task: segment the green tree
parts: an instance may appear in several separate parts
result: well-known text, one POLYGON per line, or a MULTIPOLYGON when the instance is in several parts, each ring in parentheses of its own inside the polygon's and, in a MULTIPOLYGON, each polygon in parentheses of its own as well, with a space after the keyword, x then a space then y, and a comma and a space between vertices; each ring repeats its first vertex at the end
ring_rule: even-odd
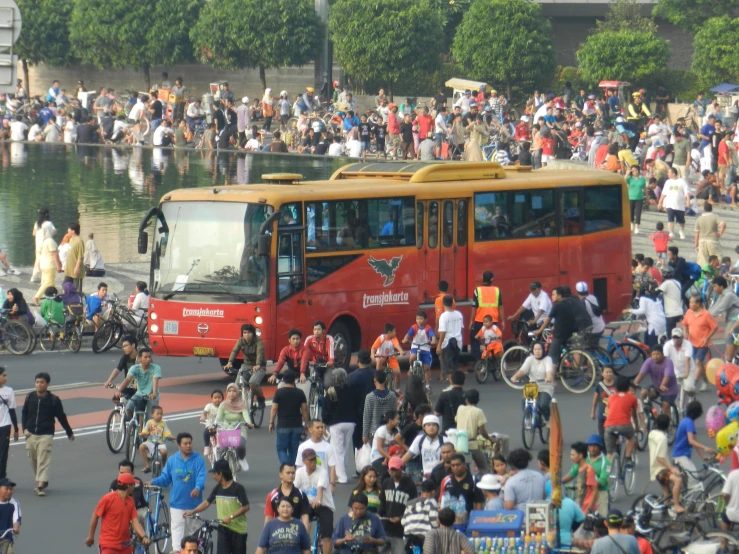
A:
POLYGON ((54 67, 65 67, 74 61, 70 51, 69 33, 68 26, 72 11, 72 5, 71 0, 15 0, 22 15, 22 28, 20 36, 14 46, 14 52, 22 62, 26 91, 31 96, 28 66, 42 63, 54 67))
POLYGON ((671 23, 680 26, 685 30, 694 34, 698 31, 704 22, 711 18, 727 15, 733 18, 739 17, 739 1, 735 0, 660 0, 653 10, 653 16, 665 19, 671 23))
POLYGON ((551 25, 549 20, 541 15, 541 7, 530 0, 474 0, 457 30, 453 42, 452 55, 469 77, 480 80, 503 81, 510 99, 512 85, 531 89, 538 83, 550 83, 554 74, 555 67, 551 37, 551 25))
POLYGON ((578 50, 576 56, 584 79, 590 82, 597 82, 601 80, 620 80, 638 83, 663 70, 669 57, 669 42, 650 33, 626 30, 598 32, 588 37, 578 50))
POLYGON ((204 0, 172 0, 150 3, 119 0, 76 0, 70 24, 70 39, 73 51, 82 62, 92 64, 101 69, 133 67, 143 70, 147 87, 151 86, 150 69, 154 64, 171 65, 192 60, 193 49, 189 39, 189 30, 196 22, 204 0))
POLYGON ((428 0, 338 0, 330 7, 328 29, 333 45, 335 58, 349 77, 383 83, 391 96, 395 92, 399 81, 413 79, 435 71, 440 65, 440 52, 443 40, 443 28, 440 10, 428 0))
POLYGON ((604 20, 598 20, 596 23, 596 31, 616 31, 627 30, 651 33, 656 34, 659 29, 653 19, 642 16, 642 5, 633 0, 612 0, 604 20))
POLYGON ((195 50, 196 57, 218 69, 235 70, 246 68, 258 68, 262 87, 266 88, 265 70, 271 68, 305 65, 313 60, 318 53, 323 33, 323 26, 317 14, 312 0, 211 0, 204 7, 197 22, 190 34, 195 50))
POLYGON ((695 73, 705 82, 717 84, 723 82, 736 82, 739 77, 739 60, 735 52, 736 46, 739 42, 739 19, 732 19, 728 16, 710 18, 701 27, 699 31, 695 34, 693 43, 694 49, 692 68, 695 73))

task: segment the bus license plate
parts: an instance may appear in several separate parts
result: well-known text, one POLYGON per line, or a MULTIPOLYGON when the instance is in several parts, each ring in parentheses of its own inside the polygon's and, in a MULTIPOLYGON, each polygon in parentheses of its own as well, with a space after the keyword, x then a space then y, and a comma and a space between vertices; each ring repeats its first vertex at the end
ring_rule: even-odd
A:
POLYGON ((164 320, 164 334, 171 335, 177 335, 179 330, 178 329, 178 325, 179 327, 178 321, 170 321, 164 320))
POLYGON ((194 355, 199 356, 214 356, 214 348, 204 347, 194 347, 193 349, 194 355))

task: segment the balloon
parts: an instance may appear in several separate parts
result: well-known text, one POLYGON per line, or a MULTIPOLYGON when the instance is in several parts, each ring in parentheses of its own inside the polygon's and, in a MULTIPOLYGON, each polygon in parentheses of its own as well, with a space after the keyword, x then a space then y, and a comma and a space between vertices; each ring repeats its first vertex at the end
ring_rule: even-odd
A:
POLYGON ((716 440, 717 452, 723 456, 728 455, 737 443, 737 437, 739 434, 739 423, 735 422, 732 422, 719 431, 716 436, 716 440))
POLYGON ((726 418, 727 422, 735 421, 739 422, 739 400, 730 404, 726 412, 726 418))
MULTIPOLYGON (((739 367, 733 364, 724 364, 715 375, 715 383, 718 388, 718 394, 719 402, 727 405, 739 400, 739 367)), ((708 364, 713 363, 713 360, 708 364)))
POLYGON ((720 430, 726 426, 726 416, 721 406, 713 405, 707 410, 705 418, 705 424, 710 438, 714 438, 720 430))
POLYGON ((720 369, 724 366, 724 362, 719 358, 712 358, 706 366, 706 375, 708 382, 712 383, 716 383, 716 386, 720 386, 716 382, 716 377, 720 369))

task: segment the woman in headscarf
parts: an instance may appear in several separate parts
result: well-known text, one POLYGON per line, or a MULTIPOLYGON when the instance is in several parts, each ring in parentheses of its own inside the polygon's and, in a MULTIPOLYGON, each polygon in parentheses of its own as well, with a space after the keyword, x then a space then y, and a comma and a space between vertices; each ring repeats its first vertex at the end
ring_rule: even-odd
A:
POLYGON ((16 288, 11 288, 6 293, 6 299, 2 306, 2 310, 8 310, 8 315, 10 319, 19 319, 27 322, 31 325, 33 325, 33 317, 21 292, 16 288))
POLYGON ((64 304, 65 308, 71 305, 78 305, 83 303, 82 296, 77 292, 72 280, 67 281, 66 278, 62 286, 64 294, 61 295, 61 298, 64 304))
POLYGON ((226 398, 219 407, 216 418, 216 424, 224 429, 235 429, 241 426, 241 442, 239 447, 237 447, 237 455, 244 471, 248 470, 248 465, 246 461, 246 450, 247 428, 250 429, 254 427, 251 421, 251 418, 244 401, 235 383, 230 383, 226 390, 226 398))
POLYGON ((263 126, 263 131, 270 131, 272 119, 274 115, 273 99, 271 93, 271 88, 266 88, 263 95, 262 104, 262 113, 265 119, 263 126))
POLYGON ((50 220, 49 208, 45 207, 41 207, 38 211, 38 217, 33 228, 32 234, 35 238, 35 249, 36 257, 31 279, 31 283, 40 281, 41 277, 40 263, 41 247, 45 237, 38 232, 42 228, 46 228, 50 237, 53 237, 56 233, 56 228, 50 220))
POLYGON ((37 258, 39 262, 39 268, 41 272, 41 285, 33 299, 33 303, 38 305, 47 288, 55 286, 55 279, 58 272, 62 271, 62 264, 60 259, 56 242, 51 238, 49 226, 42 226, 37 233, 36 237, 42 236, 41 247, 37 254, 37 258))

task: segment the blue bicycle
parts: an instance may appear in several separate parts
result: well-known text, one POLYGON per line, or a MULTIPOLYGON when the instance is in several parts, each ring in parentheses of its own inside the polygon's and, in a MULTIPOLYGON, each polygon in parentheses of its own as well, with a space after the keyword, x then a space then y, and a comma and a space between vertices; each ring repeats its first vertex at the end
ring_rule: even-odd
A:
POLYGON ((310 550, 311 554, 321 554, 322 550, 322 546, 319 532, 320 526, 318 519, 314 517, 309 522, 315 522, 315 530, 311 544, 310 550))
POLYGON ((596 362, 602 367, 612 367, 616 375, 631 378, 636 376, 648 355, 648 347, 627 334, 623 342, 617 342, 612 335, 617 327, 610 326, 605 329, 609 333, 604 333, 603 338, 608 342, 604 348, 600 346, 592 351, 592 355, 596 362))
POLYGON ((522 427, 522 437, 524 445, 527 450, 531 450, 534 446, 536 433, 538 429, 541 442, 545 445, 549 444, 550 432, 539 410, 537 402, 539 392, 537 383, 530 382, 523 386, 524 403, 522 427))
MULTIPOLYGON (((171 530, 169 509, 165 501, 162 489, 156 486, 150 486, 144 485, 145 498, 147 503, 147 511, 145 525, 145 534, 155 546, 156 552, 160 554, 168 552, 167 548, 171 535, 171 530), (150 501, 152 496, 154 496, 154 505, 153 510, 150 501)), ((147 554, 149 550, 140 545, 136 550, 136 554, 147 554)))

